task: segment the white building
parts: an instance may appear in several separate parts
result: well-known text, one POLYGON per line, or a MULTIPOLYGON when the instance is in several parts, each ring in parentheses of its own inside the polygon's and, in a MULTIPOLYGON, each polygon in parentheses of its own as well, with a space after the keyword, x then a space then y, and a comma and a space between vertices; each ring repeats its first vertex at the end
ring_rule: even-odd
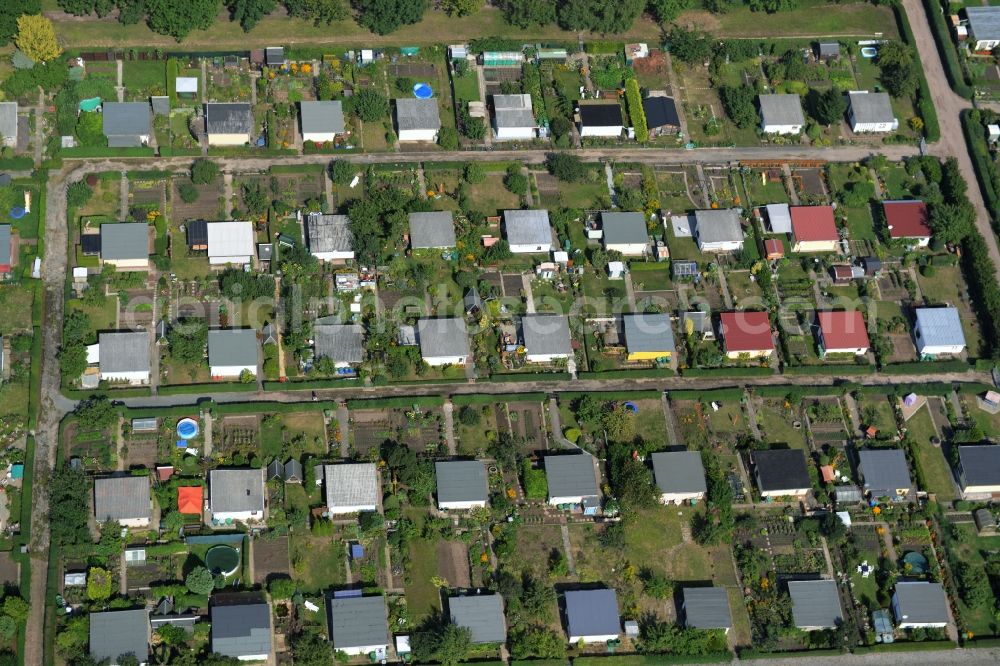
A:
POLYGON ((634 257, 644 256, 649 246, 649 234, 647 228, 645 214, 636 212, 611 212, 605 211, 601 213, 602 233, 602 240, 606 250, 619 252, 625 256, 634 257))
POLYGON ((506 237, 512 253, 549 253, 552 249, 552 233, 547 210, 505 210, 503 214, 506 237))
POLYGON ((399 142, 436 142, 441 125, 438 102, 436 98, 425 99, 407 98, 395 99, 397 131, 399 142))
POLYGON ((128 223, 109 223, 100 225, 100 256, 102 263, 112 265, 119 271, 142 270, 149 270, 149 249, 150 225, 144 222, 128 223))
POLYGON ((334 592, 327 602, 330 636, 334 650, 352 656, 384 653, 388 649, 389 637, 385 604, 383 596, 362 596, 355 594, 334 592))
POLYGON ((250 264, 255 253, 254 232, 252 223, 248 221, 221 221, 207 223, 208 247, 209 264, 214 266, 237 265, 244 266, 250 264))
POLYGON ((915 312, 915 319, 914 334, 917 350, 920 355, 932 357, 944 354, 961 354, 967 346, 958 310, 953 307, 935 307, 933 308, 917 308, 915 312))
POLYGON ((222 329, 208 331, 208 356, 211 378, 216 379, 232 379, 239 378, 245 370, 256 376, 259 359, 259 347, 256 331, 252 329, 222 329))
POLYGON ((423 361, 433 367, 448 365, 465 365, 470 353, 468 338, 464 319, 458 318, 442 318, 438 319, 420 319, 417 324, 417 336, 423 361))
POLYGON ((760 130, 767 134, 795 135, 801 133, 805 123, 800 97, 795 94, 768 94, 759 96, 759 103, 761 119, 760 130))
POLYGON ((669 451, 667 452, 655 452, 651 454, 655 483, 661 494, 660 501, 664 504, 680 504, 686 501, 699 501, 703 499, 707 491, 704 469, 700 453, 696 451, 669 451))
POLYGON ((150 337, 148 332, 137 331, 133 332, 103 332, 98 335, 99 372, 101 381, 139 385, 148 384, 150 380, 150 337))
POLYGON ((354 259, 353 242, 353 237, 348 216, 317 213, 309 213, 306 222, 308 244, 311 254, 321 261, 342 261, 354 259))
POLYGON ((978 52, 991 51, 1000 45, 1000 7, 988 6, 967 6, 965 10, 970 36, 968 43, 972 45, 972 50, 978 52))
POLYGON ((327 465, 323 467, 326 504, 330 514, 345 514, 377 511, 380 497, 378 475, 374 463, 346 463, 342 464, 327 465))
POLYGON ((735 209, 717 209, 713 210, 696 210, 694 234, 700 251, 715 253, 739 251, 743 246, 744 236, 739 211, 735 209))
POLYGON ((892 599, 892 610, 899 629, 930 628, 942 628, 947 626, 949 622, 948 604, 943 587, 940 583, 913 581, 897 582, 892 599))
POLYGON ((300 101, 300 129, 303 140, 318 143, 333 142, 336 137, 345 133, 345 123, 342 104, 339 100, 328 100, 324 101, 300 101))
POLYGON ((849 107, 848 116, 852 131, 856 133, 885 133, 897 130, 899 125, 898 120, 894 115, 891 104, 889 93, 874 93, 866 91, 852 91, 848 93, 849 107))
POLYGON ((99 524, 114 520, 124 527, 137 528, 149 527, 151 516, 150 485, 149 476, 117 476, 106 478, 96 478, 94 484, 94 517, 99 524))
POLYGON ((497 141, 516 140, 530 140, 536 138, 537 124, 533 115, 531 94, 493 95, 493 102, 494 107, 493 120, 494 136, 497 141))
POLYGON ((213 469, 209 474, 209 507, 213 522, 224 522, 228 520, 246 522, 264 521, 265 508, 264 485, 265 470, 261 468, 257 469, 230 469, 213 469))
POLYGON ((580 104, 578 111, 580 137, 620 138, 624 129, 624 123, 620 102, 597 102, 580 104))
POLYGON ((467 510, 486 507, 488 495, 488 483, 484 462, 476 460, 452 460, 435 462, 438 508, 442 510, 467 510))
POLYGON ((521 318, 523 340, 526 352, 526 361, 533 363, 551 363, 558 359, 567 359, 573 357, 572 343, 567 316, 551 314, 528 314, 521 318))

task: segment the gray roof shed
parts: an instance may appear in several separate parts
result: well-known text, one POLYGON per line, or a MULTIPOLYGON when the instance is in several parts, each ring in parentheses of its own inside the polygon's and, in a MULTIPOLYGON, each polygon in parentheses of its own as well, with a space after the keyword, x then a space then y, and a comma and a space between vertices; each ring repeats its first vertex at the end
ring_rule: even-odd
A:
POLYGON ((309 248, 312 253, 327 252, 349 252, 353 250, 353 237, 350 227, 350 218, 345 215, 333 215, 318 213, 310 213, 307 218, 307 235, 309 248))
POLYGON ((665 452, 653 452, 651 456, 655 482, 662 493, 705 493, 707 489, 705 478, 705 473, 700 452, 695 451, 669 451, 665 452))
POLYGON ((417 323, 417 334, 422 358, 449 357, 469 354, 469 345, 466 327, 464 319, 458 318, 436 318, 432 319, 420 319, 417 323))
POLYGON ((205 103, 206 133, 211 134, 251 134, 253 130, 253 118, 250 103, 205 103))
POLYGON ((907 464, 905 454, 901 449, 864 449, 859 452, 859 468, 864 480, 864 489, 877 497, 886 496, 895 496, 898 489, 908 489, 913 485, 907 464))
POLYGON ((17 122, 18 102, 0 102, 0 137, 10 140, 15 140, 17 136, 17 122))
POLYGON ((119 477, 97 478, 94 483, 94 515, 97 522, 145 519, 149 519, 151 515, 150 494, 150 484, 148 476, 117 476, 119 477))
POLYGON ((141 664, 149 660, 149 643, 150 627, 147 611, 142 609, 89 613, 90 646, 89 651, 92 658, 99 662, 106 659, 115 665, 119 656, 133 654, 141 664))
POLYGON ((354 364, 361 363, 363 359, 363 350, 364 328, 358 324, 337 324, 333 325, 315 325, 313 329, 314 349, 315 357, 326 357, 337 363, 345 363, 354 364))
POLYGON ((573 355, 573 350, 567 315, 538 314, 529 314, 522 317, 521 321, 524 344, 528 355, 555 355, 560 354, 573 355))
POLYGON ((923 345, 929 347, 965 345, 966 342, 961 323, 961 319, 957 308, 945 307, 917 308, 915 312, 916 326, 920 329, 923 345))
POLYGON ((792 233, 792 228, 789 204, 783 203, 777 203, 775 204, 767 204, 765 207, 767 213, 768 227, 771 233, 779 234, 784 233, 788 234, 792 233))
POLYGON ((230 513, 249 511, 261 511, 264 507, 264 469, 227 468, 211 470, 209 475, 210 509, 213 513, 221 512, 230 513))
POLYGON ((101 373, 149 372, 151 368, 150 359, 150 338, 148 332, 140 331, 132 332, 108 332, 99 334, 99 368, 101 373))
POLYGON ((448 601, 449 610, 452 622, 458 626, 470 629, 472 636, 472 642, 477 644, 505 642, 507 635, 502 596, 496 594, 483 594, 477 595, 451 597, 448 601))
POLYGON ((413 212, 408 215, 411 249, 451 248, 456 246, 456 238, 453 221, 453 213, 446 211, 435 211, 433 212, 413 212))
POLYGON ((788 588, 792 603, 792 613, 795 626, 801 628, 835 628, 843 622, 843 614, 840 603, 836 582, 832 580, 805 580, 803 581, 789 581, 788 588))
POLYGON ((544 457, 544 464, 550 497, 596 497, 599 493, 593 458, 589 453, 583 452, 579 454, 549 455, 544 457))
POLYGON ((626 345, 628 353, 641 352, 674 352, 676 349, 670 317, 668 314, 643 313, 639 314, 622 315, 626 345))
POLYGON ((619 244, 638 244, 647 243, 649 239, 645 216, 641 213, 635 212, 613 212, 603 211, 601 215, 603 234, 603 241, 605 246, 619 244))
POLYGON ((0 265, 5 265, 9 266, 11 263, 11 237, 12 227, 8 224, 0 225, 0 265))
POLYGON ((503 214, 506 239, 510 245, 549 245, 553 242, 548 210, 535 210, 505 210, 503 214))
POLYGON ((883 123, 892 122, 895 117, 892 108, 889 94, 881 92, 861 92, 848 92, 851 112, 856 123, 883 123))
POLYGON ((894 593, 894 610, 898 608, 899 613, 896 619, 898 624, 904 620, 909 623, 918 624, 924 624, 945 623, 949 621, 949 616, 946 597, 942 585, 936 582, 910 581, 897 582, 894 593))
POLYGON ((976 40, 1000 40, 1000 7, 989 6, 989 7, 968 6, 964 9, 968 20, 970 32, 976 40))
POLYGON ((438 102, 436 98, 423 99, 411 98, 400 98, 395 100, 397 126, 399 130, 440 130, 441 124, 438 102))
POLYGON ((148 137, 151 132, 151 109, 148 102, 105 102, 102 107, 103 131, 108 140, 108 147, 137 147, 142 145, 142 137, 148 137))
POLYGON ((331 639, 335 649, 389 645, 387 618, 384 597, 380 596, 354 596, 340 597, 328 596, 327 603, 331 639))
POLYGON ((966 486, 979 486, 1000 485, 1000 446, 993 444, 967 445, 958 447, 959 464, 961 469, 964 482, 966 486))
POLYGON ((743 240, 744 236, 741 223, 739 211, 735 209, 718 209, 714 210, 695 210, 696 235, 701 243, 711 243, 734 242, 743 240))
POLYGON ((326 100, 322 101, 300 101, 301 133, 343 134, 345 130, 345 123, 342 104, 339 100, 326 100))
POLYGON ((454 502, 481 502, 486 500, 488 495, 488 486, 485 466, 482 461, 473 460, 471 461, 440 461, 435 463, 438 504, 454 502))
POLYGON ((149 225, 143 221, 135 223, 113 223, 101 224, 100 228, 101 244, 101 259, 106 260, 130 260, 149 259, 149 225))
POLYGON ((256 367, 258 358, 258 343, 256 330, 251 329, 221 329, 208 331, 208 349, 209 365, 213 367, 228 367, 239 366, 256 367))
POLYGON ((378 506, 379 499, 377 471, 374 463, 344 463, 342 464, 324 465, 323 469, 326 503, 329 508, 334 509, 339 507, 378 506))
POLYGON ((594 589, 592 590, 573 590, 565 592, 565 605, 568 636, 597 636, 619 634, 621 630, 616 591, 612 589, 594 589))
POLYGON ((211 646, 212 652, 231 657, 252 656, 270 654, 272 647, 272 636, 271 613, 269 605, 262 601, 249 603, 213 605, 210 612, 211 620, 211 646))
POLYGON ((685 587, 682 591, 686 627, 700 629, 728 629, 732 627, 732 615, 727 590, 723 587, 685 587))
POLYGON ((796 94, 765 94, 759 96, 759 105, 763 126, 770 126, 805 125, 800 96, 796 94))

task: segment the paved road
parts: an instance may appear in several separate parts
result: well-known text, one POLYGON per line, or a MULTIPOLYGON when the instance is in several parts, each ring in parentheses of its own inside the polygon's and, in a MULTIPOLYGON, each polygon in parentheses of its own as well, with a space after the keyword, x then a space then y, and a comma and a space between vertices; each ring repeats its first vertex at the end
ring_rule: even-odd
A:
POLYGON ((804 656, 795 658, 755 659, 748 662, 756 666, 788 666, 791 662, 798 666, 896 666, 904 662, 908 666, 935 666, 939 664, 961 664, 971 666, 985 666, 1000 663, 1000 649, 957 649, 949 651, 877 653, 862 655, 851 654, 819 657, 804 656))
POLYGON ((934 104, 938 114, 942 138, 930 147, 930 154, 943 158, 955 157, 965 180, 968 184, 968 196, 977 213, 976 221, 995 266, 1000 270, 1000 250, 968 151, 961 125, 960 115, 963 110, 971 108, 971 102, 954 93, 949 83, 921 0, 901 0, 914 35, 916 44, 934 104))

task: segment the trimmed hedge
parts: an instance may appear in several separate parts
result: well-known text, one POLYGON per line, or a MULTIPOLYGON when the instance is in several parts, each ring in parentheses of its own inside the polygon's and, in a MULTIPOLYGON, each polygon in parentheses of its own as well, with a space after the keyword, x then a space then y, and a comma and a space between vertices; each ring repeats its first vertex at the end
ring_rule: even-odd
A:
POLYGON ((923 68, 920 63, 916 41, 905 12, 900 4, 896 3, 892 5, 904 42, 910 47, 918 75, 918 89, 916 103, 916 109, 924 123, 923 132, 928 142, 935 142, 940 140, 940 128, 937 114, 923 68))
POLYGON ((970 372, 972 369, 968 362, 960 360, 950 360, 948 361, 922 362, 917 362, 890 364, 882 367, 882 372, 886 374, 897 375, 952 372, 970 372))
POLYGON ((540 381, 564 381, 569 380, 573 377, 568 373, 564 372, 556 372, 552 373, 524 373, 502 374, 492 374, 489 378, 489 382, 502 383, 510 383, 540 381))
POLYGON ((744 389, 739 387, 725 387, 711 390, 687 389, 668 391, 666 396, 671 400, 703 400, 707 401, 716 400, 741 400, 744 396, 744 389))
POLYGON ((196 157, 201 156, 201 149, 175 148, 167 146, 162 146, 158 148, 160 157, 174 157, 187 156, 196 157))
POLYGON ((858 647, 852 650, 854 654, 861 655, 873 653, 927 651, 951 650, 956 649, 956 645, 950 641, 923 641, 921 642, 897 642, 889 644, 880 644, 868 646, 858 647))
POLYGON ((875 366, 867 365, 805 365, 801 366, 784 366, 782 374, 787 375, 800 376, 819 375, 826 376, 849 375, 859 375, 874 374, 876 370, 875 366))
POLYGON ((303 164, 301 165, 272 165, 269 169, 269 173, 274 174, 283 174, 314 173, 318 174, 323 172, 327 167, 322 164, 303 164))
POLYGON ((438 379, 417 380, 408 380, 392 381, 388 382, 388 385, 393 386, 416 386, 427 385, 450 384, 463 384, 469 381, 465 378, 444 378, 438 379))
POLYGON ((759 386, 753 387, 754 394, 761 397, 780 398, 784 398, 790 391, 803 391, 804 395, 813 396, 821 396, 842 395, 858 388, 858 384, 840 384, 838 385, 824 385, 808 386, 790 385, 768 386, 759 386))
POLYGON ((592 372, 584 372, 578 373, 578 379, 627 379, 656 378, 675 377, 676 373, 671 368, 645 368, 647 369, 625 370, 615 370, 592 372))
POLYGON ((845 653, 838 649, 797 650, 768 652, 758 650, 754 648, 750 648, 739 652, 739 658, 743 660, 766 659, 779 659, 786 658, 790 659, 810 657, 831 656, 837 656, 845 653))
POLYGON ((543 402, 548 398, 547 394, 539 392, 532 393, 512 394, 497 395, 483 394, 459 394, 451 396, 451 401, 454 405, 459 406, 511 402, 543 402))
POLYGON ((686 655, 660 654, 638 655, 640 654, 576 657, 573 661, 573 666, 655 666, 661 664, 694 664, 727 663, 733 658, 729 652, 705 655, 686 655))
POLYGON ((558 398, 561 402, 563 399, 572 400, 588 395, 600 399, 608 401, 623 400, 659 399, 663 392, 656 390, 639 390, 637 391, 572 391, 562 392, 558 394, 558 398))
POLYGON ((649 135, 645 113, 642 104, 642 98, 640 92, 638 83, 636 79, 630 78, 625 83, 625 95, 629 117, 635 132, 635 138, 637 142, 644 143, 648 141, 649 135))
POLYGON ((34 169, 34 162, 32 158, 28 157, 11 157, 13 158, 0 159, 0 169, 12 171, 29 171, 34 169))
POLYGON ((357 378, 351 378, 347 379, 326 379, 304 380, 297 381, 291 380, 285 382, 273 381, 264 381, 263 386, 265 392, 305 390, 316 389, 336 389, 357 387, 361 384, 357 378))
POLYGON ((65 397, 75 400, 82 400, 96 396, 103 396, 113 400, 124 398, 141 397, 148 397, 152 395, 150 387, 135 387, 133 388, 107 389, 88 390, 66 389, 62 389, 61 392, 65 397))
POLYGON ((937 0, 923 0, 925 10, 932 33, 944 66, 945 73, 954 92, 967 99, 972 99, 974 93, 963 72, 956 49, 952 41, 950 32, 944 14, 942 4, 937 0))
POLYGON ((963 110, 960 116, 965 140, 975 168, 976 178, 988 209, 994 221, 1000 218, 1000 199, 994 186, 994 175, 995 169, 986 139, 986 129, 982 123, 979 111, 975 110, 963 110))
POLYGON ((773 368, 755 367, 723 367, 721 368, 688 368, 681 371, 681 375, 685 377, 692 377, 696 378, 701 377, 715 378, 742 377, 755 377, 772 376, 775 374, 773 368))
POLYGON ((66 158, 88 158, 111 157, 127 158, 154 157, 156 153, 154 149, 149 147, 140 147, 114 148, 99 146, 80 146, 72 148, 63 148, 59 149, 59 156, 66 158))
POLYGON ((158 388, 158 395, 175 395, 198 394, 256 392, 258 385, 254 382, 249 384, 237 383, 208 383, 181 385, 172 385, 162 386, 158 388))
POLYGON ((350 399, 346 401, 348 409, 369 409, 392 408, 409 408, 415 406, 430 407, 443 405, 445 401, 445 397, 438 395, 429 395, 425 396, 410 396, 383 398, 361 399, 350 399))

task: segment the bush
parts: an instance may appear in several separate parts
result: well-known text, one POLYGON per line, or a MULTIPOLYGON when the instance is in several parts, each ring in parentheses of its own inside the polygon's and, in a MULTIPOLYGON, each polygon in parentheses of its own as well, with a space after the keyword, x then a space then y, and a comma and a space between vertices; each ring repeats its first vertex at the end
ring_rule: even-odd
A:
POLYGON ((627 80, 625 86, 625 95, 627 103, 629 116, 635 132, 635 138, 637 142, 643 143, 649 140, 649 134, 638 83, 635 78, 627 80))
POLYGON ((87 573, 87 598, 93 601, 101 601, 111 597, 112 576, 108 570, 98 567, 91 567, 87 573))
POLYGON ((463 406, 459 411, 459 421, 463 424, 469 426, 474 426, 479 424, 481 420, 480 412, 476 409, 470 406, 463 406))
POLYGON ((578 156, 569 153, 561 152, 549 153, 546 158, 546 165, 549 172, 558 179, 567 182, 579 182, 586 178, 588 171, 587 167, 578 156))
POLYGON ((196 202, 200 196, 198 190, 192 183, 184 181, 180 184, 178 190, 182 201, 189 204, 196 202))
POLYGON ((191 180, 196 184, 207 184, 212 183, 219 176, 220 172, 219 168, 217 164, 207 159, 202 158, 194 161, 191 170, 191 180))
POLYGON ((192 569, 185 579, 185 585, 193 594, 208 595, 215 589, 215 581, 212 572, 203 566, 197 566, 192 569))
POLYGON ((86 204, 91 198, 93 194, 93 189, 85 182, 80 181, 70 184, 67 190, 67 203, 70 207, 77 208, 86 204))
POLYGON ((582 434, 579 428, 567 428, 564 433, 564 436, 569 442, 576 444, 582 434))
POLYGON ((268 590, 272 598, 277 600, 290 599, 294 594, 297 588, 295 581, 290 578, 274 578, 268 584, 268 590))
POLYGON ((537 500, 546 500, 548 496, 547 478, 543 470, 533 468, 530 460, 526 459, 522 461, 522 479, 524 484, 525 494, 528 499, 537 500))

